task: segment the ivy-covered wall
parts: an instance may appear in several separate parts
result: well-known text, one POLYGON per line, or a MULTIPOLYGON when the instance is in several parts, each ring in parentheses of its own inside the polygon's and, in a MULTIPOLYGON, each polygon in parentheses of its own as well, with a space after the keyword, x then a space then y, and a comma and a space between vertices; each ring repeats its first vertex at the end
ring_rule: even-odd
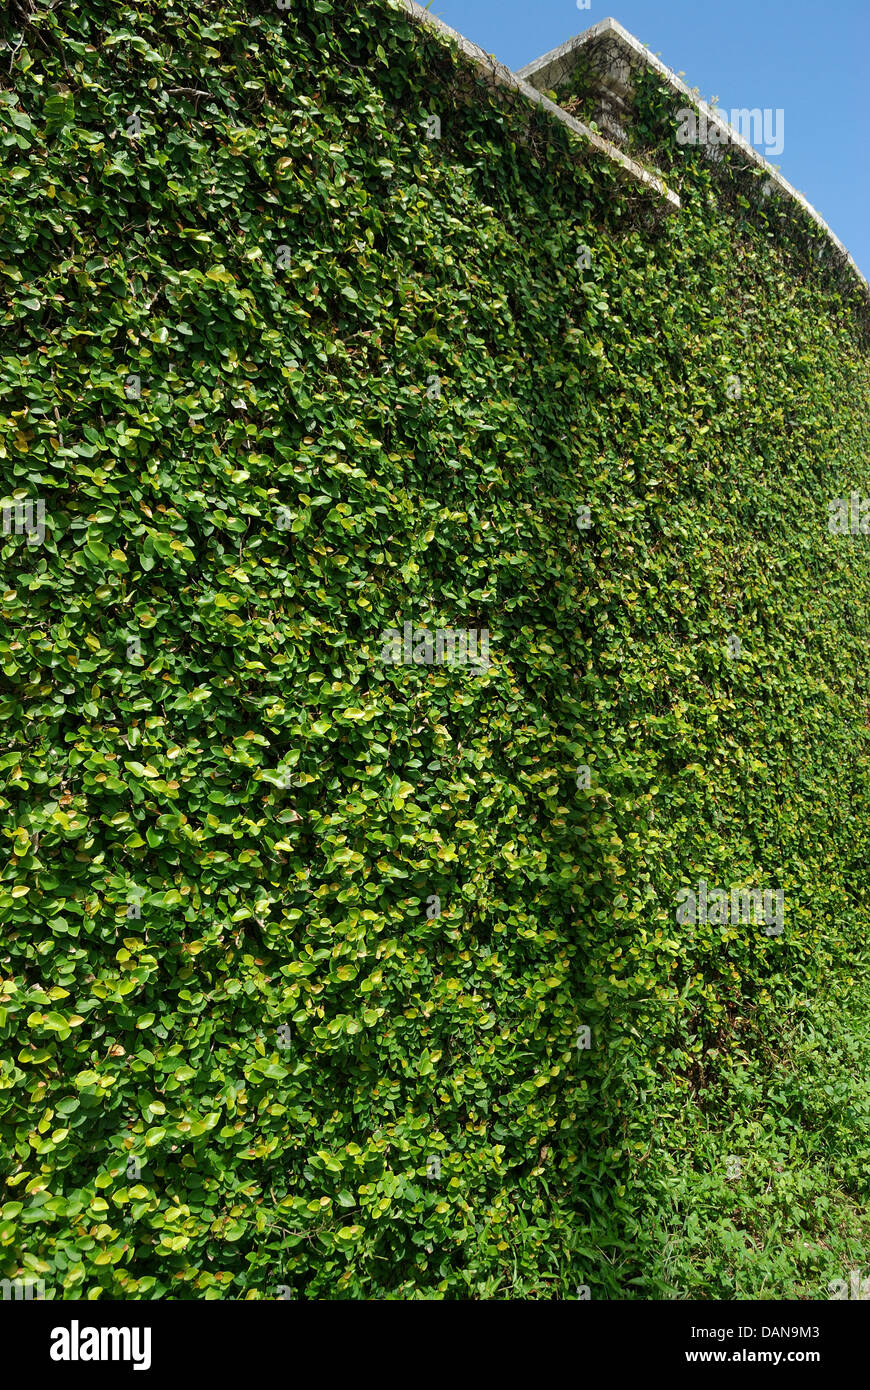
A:
MULTIPOLYGON (((643 1223, 646 1169, 660 1126, 736 1069, 761 1068, 782 1019, 797 1015, 827 973, 844 969, 867 935, 870 536, 829 531, 830 500, 870 492, 867 357, 859 305, 697 152, 673 164, 678 213, 546 114, 496 98, 457 53, 384 0, 296 0, 291 9, 228 2, 203 11, 167 0, 125 8, 94 0, 0 20, 14 57, 0 102, 0 169, 2 560, 3 841, 0 958, 0 1274, 43 1278, 51 1298, 426 1298, 643 1296, 643 1269, 614 1270, 588 1232, 643 1223), (707 883, 783 890, 784 930, 676 921, 680 892, 707 883), (445 630, 488 642, 486 661, 449 661, 445 630)), ((651 81, 636 102, 668 165, 663 92, 651 81)))

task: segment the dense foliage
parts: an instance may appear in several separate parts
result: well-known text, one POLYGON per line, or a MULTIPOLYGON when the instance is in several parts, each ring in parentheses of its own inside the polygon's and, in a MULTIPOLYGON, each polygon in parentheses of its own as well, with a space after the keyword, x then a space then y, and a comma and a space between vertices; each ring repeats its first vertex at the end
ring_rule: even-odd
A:
MULTIPOLYGON (((45 540, 3 535, 0 610, 4 782, 0 965, 0 1274, 42 1276, 51 1298, 177 1298, 505 1297, 658 1296, 669 1283, 643 1239, 674 1172, 657 1166, 665 1134, 767 1077, 781 1029, 798 1027, 822 981, 865 953, 870 539, 828 532, 829 499, 869 489, 868 362, 858 302, 778 230, 774 210, 727 190, 701 151, 658 161, 683 202, 675 214, 547 115, 494 97, 455 52, 382 0, 295 0, 293 6, 47 5, 25 0, 0 23, 14 54, 0 104, 0 269, 5 287, 0 354, 3 502, 45 499, 45 540), (675 922, 678 892, 708 882, 784 889, 785 931, 675 922), (490 632, 488 666, 387 664, 381 634, 405 625, 490 632)), ((868 1199, 866 1127, 835 1179, 857 1204, 868 1199)), ((661 143, 673 127, 662 88, 647 82, 637 113, 661 143)), ((721 1268, 696 1280, 701 1296, 730 1296, 721 1268)))

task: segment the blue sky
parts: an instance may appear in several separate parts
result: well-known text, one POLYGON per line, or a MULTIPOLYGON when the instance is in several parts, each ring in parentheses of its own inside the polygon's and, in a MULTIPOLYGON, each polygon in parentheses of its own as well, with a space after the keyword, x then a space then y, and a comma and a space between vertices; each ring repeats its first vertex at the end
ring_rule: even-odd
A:
POLYGON ((784 177, 809 200, 850 252, 867 280, 870 276, 870 0, 732 0, 718 4, 705 0, 591 0, 590 9, 579 10, 575 0, 432 0, 431 12, 515 70, 600 20, 611 15, 708 101, 715 97, 722 108, 758 107, 784 110, 784 147, 781 155, 770 157, 784 177))

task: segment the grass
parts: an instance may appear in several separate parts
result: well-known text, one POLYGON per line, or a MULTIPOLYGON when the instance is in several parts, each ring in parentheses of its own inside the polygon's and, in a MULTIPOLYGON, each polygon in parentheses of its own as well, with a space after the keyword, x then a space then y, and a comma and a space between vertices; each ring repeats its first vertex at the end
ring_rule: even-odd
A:
POLYGON ((609 1271, 602 1297, 703 1300, 827 1299, 833 1296, 831 1281, 848 1281, 855 1270, 870 1276, 870 969, 865 961, 848 980, 832 979, 824 993, 808 1002, 799 1019, 784 1020, 775 1063, 737 1069, 726 1085, 713 1086, 683 1105, 664 1131, 651 1116, 654 1142, 632 1177, 639 1214, 619 1233, 620 1256, 614 1260, 613 1230, 598 1232, 598 1248, 609 1271))

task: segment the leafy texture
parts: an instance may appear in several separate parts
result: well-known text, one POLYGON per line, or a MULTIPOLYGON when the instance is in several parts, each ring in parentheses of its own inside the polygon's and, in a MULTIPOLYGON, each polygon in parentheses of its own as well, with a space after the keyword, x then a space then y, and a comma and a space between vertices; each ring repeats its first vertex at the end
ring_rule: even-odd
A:
MULTIPOLYGON (((38 1273, 53 1298, 363 1298, 572 1297, 581 1282, 597 1296, 729 1296, 723 1266, 661 1265, 649 1237, 664 1201, 682 1202, 663 1138, 749 1085, 747 1124, 784 1028, 798 1029, 822 980, 843 973, 866 939, 869 539, 828 533, 829 499, 868 489, 868 367, 858 303, 766 215, 729 197, 700 152, 668 172, 683 205, 675 215, 550 117, 497 99, 456 52, 385 3, 297 0, 288 12, 254 5, 120 7, 92 0, 0 20, 16 55, 0 105, 0 269, 5 287, 0 365, 4 502, 45 499, 44 542, 4 534, 0 632, 3 794, 0 1127, 2 1273, 38 1273), (783 887, 785 932, 675 923, 676 895, 698 881, 783 887), (404 625, 490 631, 488 666, 384 664, 381 634, 404 625)), ((852 1130, 824 1150, 836 1185, 858 1206, 869 1197, 852 1130)), ((664 97, 653 81, 637 98, 647 146, 674 142, 664 97)))

